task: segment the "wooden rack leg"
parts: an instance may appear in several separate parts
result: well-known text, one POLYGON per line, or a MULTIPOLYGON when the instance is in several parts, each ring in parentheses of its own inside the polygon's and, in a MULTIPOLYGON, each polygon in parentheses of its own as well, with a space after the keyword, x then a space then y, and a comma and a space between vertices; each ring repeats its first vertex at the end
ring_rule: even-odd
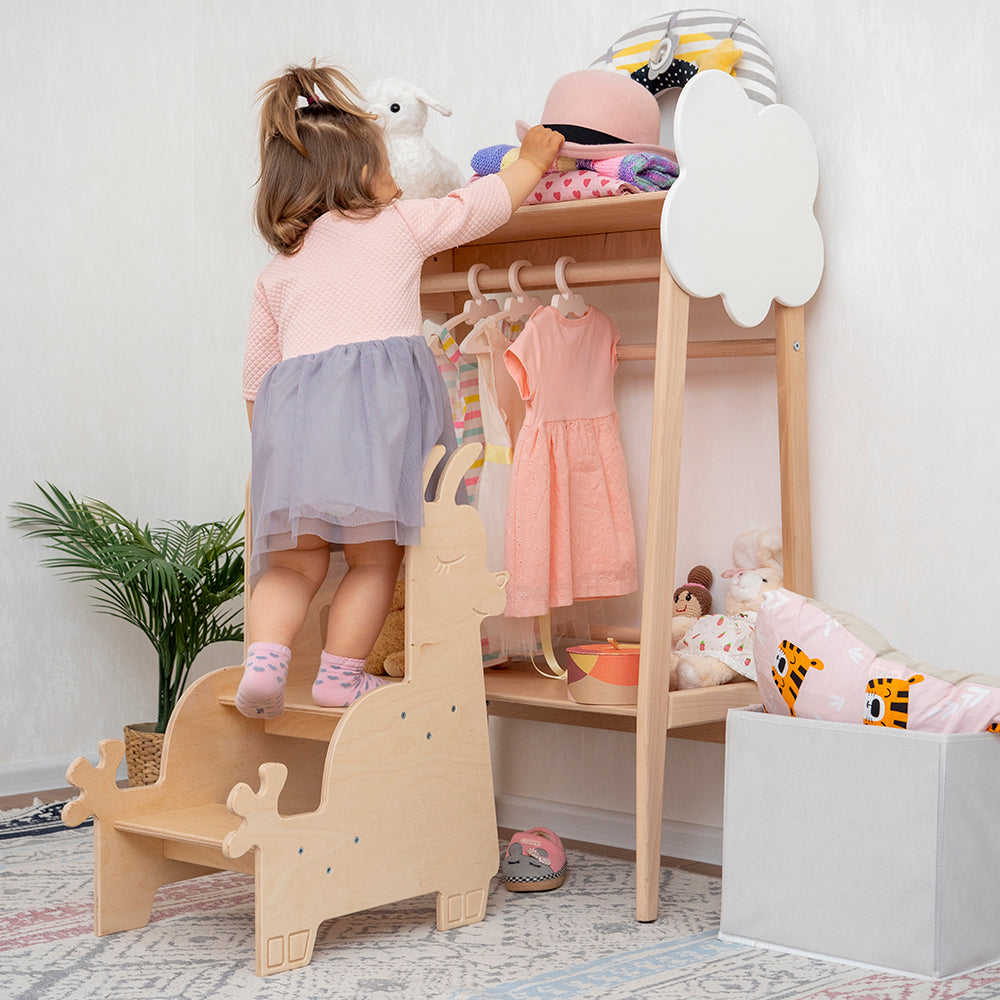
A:
POLYGON ((804 308, 783 306, 775 302, 775 322, 781 501, 783 545, 784 583, 788 589, 807 596, 812 596, 811 525, 810 508, 806 384, 804 308))
POLYGON ((661 258, 652 413, 652 431, 641 629, 640 669, 636 737, 637 766, 636 807, 637 920, 655 921, 658 911, 662 816, 671 642, 671 604, 657 599, 657 595, 671 594, 674 587, 678 501, 689 305, 689 297, 678 287, 661 258))

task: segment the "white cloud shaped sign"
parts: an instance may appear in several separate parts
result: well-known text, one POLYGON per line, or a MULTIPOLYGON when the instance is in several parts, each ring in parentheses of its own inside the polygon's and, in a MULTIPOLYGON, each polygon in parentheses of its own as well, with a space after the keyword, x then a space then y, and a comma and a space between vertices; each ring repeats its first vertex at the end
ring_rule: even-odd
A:
POLYGON ((786 105, 772 105, 758 111, 738 82, 730 75, 717 69, 699 72, 680 93, 674 120, 675 145, 680 172, 665 201, 661 221, 661 242, 666 263, 678 284, 692 296, 706 298, 721 295, 727 314, 739 325, 752 328, 766 318, 772 298, 787 306, 801 306, 815 294, 823 269, 823 241, 813 210, 818 184, 818 161, 814 143, 804 120, 786 105))

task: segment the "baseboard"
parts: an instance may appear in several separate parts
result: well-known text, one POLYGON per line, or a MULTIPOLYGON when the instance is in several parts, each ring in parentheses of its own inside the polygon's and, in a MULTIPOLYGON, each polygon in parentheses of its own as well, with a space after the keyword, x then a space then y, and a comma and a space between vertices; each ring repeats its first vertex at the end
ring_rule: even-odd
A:
MULTIPOLYGON (((519 830, 539 826, 550 827, 563 838, 634 851, 636 824, 634 814, 501 793, 496 799, 498 826, 519 830)), ((722 864, 722 828, 664 819, 662 826, 661 854, 695 861, 722 864)), ((0 767, 0 797, 66 787, 66 770, 70 762, 63 757, 49 760, 0 767)), ((124 760, 119 768, 118 779, 125 780, 126 774, 124 760)))
MULTIPOLYGON (((66 772, 71 760, 66 758, 54 758, 48 760, 36 761, 0 767, 0 797, 62 788, 67 786, 66 772)), ((126 766, 123 760, 118 770, 117 778, 122 781, 127 777, 126 766)), ((93 763, 97 763, 96 754, 93 763)))
MULTIPOLYGON (((634 851, 636 843, 636 824, 634 814, 512 795, 502 794, 495 797, 499 827, 522 830, 537 826, 546 826, 563 838, 634 851)), ((722 828, 668 820, 662 821, 661 855, 721 865, 722 859, 722 828)))

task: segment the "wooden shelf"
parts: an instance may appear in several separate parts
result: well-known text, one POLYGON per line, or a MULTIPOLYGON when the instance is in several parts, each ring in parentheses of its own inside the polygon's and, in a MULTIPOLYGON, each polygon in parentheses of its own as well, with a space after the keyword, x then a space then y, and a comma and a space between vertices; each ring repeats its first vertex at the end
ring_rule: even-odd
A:
POLYGON ((553 287, 553 265, 558 256, 571 255, 578 262, 567 266, 566 277, 571 284, 583 285, 657 281, 660 271, 659 227, 663 203, 668 192, 653 192, 519 208, 506 224, 486 236, 426 260, 421 281, 421 302, 425 313, 458 311, 469 292, 464 274, 473 263, 485 263, 490 269, 479 276, 479 288, 486 293, 507 290, 506 269, 514 259, 531 259, 533 266, 522 269, 519 276, 523 288, 553 287))
POLYGON ((659 229, 662 208, 667 192, 646 193, 581 201, 520 207, 507 223, 483 238, 463 244, 469 247, 558 238, 564 238, 659 229))
MULTIPOLYGON (((538 673, 530 662, 515 661, 505 668, 492 668, 484 672, 488 711, 490 715, 630 732, 636 732, 637 705, 589 705, 578 703, 570 697, 565 679, 548 678, 538 673)), ((757 686, 747 680, 709 689, 670 692, 666 727, 675 737, 716 742, 724 735, 724 715, 731 709, 760 703, 757 686)))

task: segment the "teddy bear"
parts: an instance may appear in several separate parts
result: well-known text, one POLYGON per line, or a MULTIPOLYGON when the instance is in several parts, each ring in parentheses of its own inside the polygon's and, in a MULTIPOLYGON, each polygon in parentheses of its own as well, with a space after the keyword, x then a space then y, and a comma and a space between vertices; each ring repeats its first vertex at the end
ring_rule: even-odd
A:
POLYGON ((401 576, 396 582, 389 610, 382 628, 371 651, 365 661, 364 668, 365 672, 378 675, 385 674, 396 677, 404 676, 405 652, 405 629, 404 620, 405 596, 404 581, 401 576))
POLYGON ((674 673, 677 689, 688 689, 720 685, 739 678, 756 679, 753 658, 753 637, 757 615, 765 593, 780 588, 783 583, 781 555, 782 545, 780 529, 745 532, 734 543, 733 560, 735 568, 724 571, 722 577, 731 581, 724 603, 724 613, 702 615, 691 624, 675 647, 674 673))
POLYGON ((376 114, 384 130, 392 174, 405 199, 441 197, 465 184, 465 179, 456 163, 439 152, 423 135, 430 108, 447 117, 453 114, 451 110, 422 89, 411 83, 397 78, 388 78, 374 82, 368 91, 367 108, 376 114))

